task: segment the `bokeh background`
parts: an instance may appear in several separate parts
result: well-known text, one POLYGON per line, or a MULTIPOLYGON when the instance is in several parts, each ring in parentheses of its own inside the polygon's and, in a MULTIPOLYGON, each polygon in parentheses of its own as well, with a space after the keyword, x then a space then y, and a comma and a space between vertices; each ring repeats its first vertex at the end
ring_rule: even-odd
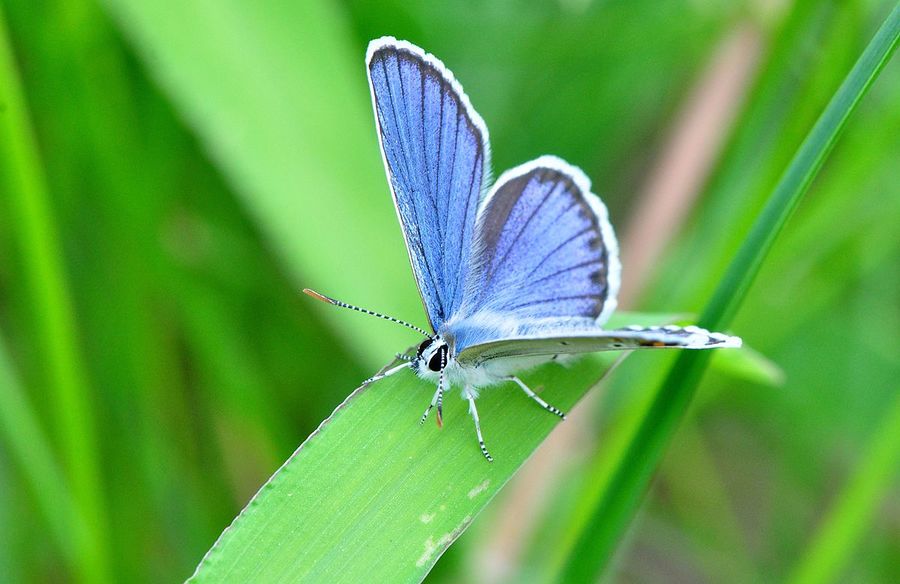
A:
MULTIPOLYGON (((304 285, 418 323, 425 323, 390 199, 377 145, 363 60, 368 40, 386 34, 408 39, 440 57, 455 72, 490 128, 495 171, 553 152, 584 168, 609 206, 623 246, 626 308, 686 314, 701 309, 785 165, 893 3, 885 0, 756 0, 752 1, 588 0, 413 3, 397 1, 3 0, 0 4, 0 580, 14 582, 181 581, 260 485, 355 386, 415 339, 387 324, 322 306, 297 293, 304 285)), ((621 582, 782 581, 900 582, 900 68, 889 62, 770 256, 733 328, 750 348, 712 368, 606 578, 621 582)), ((435 567, 430 582, 524 582, 537 573, 568 527, 564 519, 579 486, 604 459, 604 449, 656 385, 672 356, 657 354, 632 356, 548 442, 435 567)))

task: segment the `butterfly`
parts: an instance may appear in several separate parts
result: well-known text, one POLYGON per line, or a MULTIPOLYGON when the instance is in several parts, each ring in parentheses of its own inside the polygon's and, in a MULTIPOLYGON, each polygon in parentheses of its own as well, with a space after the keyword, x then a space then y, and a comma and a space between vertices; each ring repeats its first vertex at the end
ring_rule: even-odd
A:
POLYGON ((617 241, 604 204, 591 190, 591 182, 580 169, 555 156, 542 156, 507 171, 491 185, 489 130, 450 70, 439 59, 408 42, 385 36, 369 43, 366 62, 376 125, 388 181, 431 332, 395 318, 346 303, 305 288, 306 293, 325 302, 383 318, 411 328, 426 337, 412 355, 397 355, 402 363, 371 378, 366 383, 409 369, 437 386, 420 424, 435 407, 437 424, 442 425, 443 394, 458 385, 472 417, 481 452, 488 461, 493 461, 483 438, 476 403, 480 389, 503 383, 514 384, 544 409, 564 419, 565 414, 542 399, 516 375, 521 372, 563 356, 598 351, 662 348, 706 349, 741 346, 741 339, 691 326, 632 327, 610 330, 601 328, 615 309, 621 269, 617 241))

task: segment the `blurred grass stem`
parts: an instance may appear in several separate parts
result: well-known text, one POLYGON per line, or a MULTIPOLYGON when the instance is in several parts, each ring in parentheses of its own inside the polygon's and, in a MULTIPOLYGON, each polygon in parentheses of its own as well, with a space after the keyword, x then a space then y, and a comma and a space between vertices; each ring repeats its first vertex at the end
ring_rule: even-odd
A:
POLYGON ((18 463, 26 480, 31 486, 35 501, 43 514, 52 535, 67 561, 74 568, 78 566, 81 548, 87 540, 83 522, 78 521, 76 505, 67 489, 67 482, 53 454, 49 439, 41 427, 37 416, 14 370, 4 340, 0 338, 0 432, 11 455, 18 463))
POLYGON ((74 313, 62 262, 63 257, 36 142, 29 118, 25 96, 17 72, 4 18, 0 12, 0 86, 2 106, 0 113, 0 167, 16 248, 21 255, 29 306, 32 312, 36 342, 47 368, 42 377, 55 407, 56 442, 62 453, 75 499, 85 520, 88 538, 79 556, 78 574, 83 581, 102 582, 109 580, 105 514, 102 503, 95 424, 90 407, 89 388, 79 354, 74 313))

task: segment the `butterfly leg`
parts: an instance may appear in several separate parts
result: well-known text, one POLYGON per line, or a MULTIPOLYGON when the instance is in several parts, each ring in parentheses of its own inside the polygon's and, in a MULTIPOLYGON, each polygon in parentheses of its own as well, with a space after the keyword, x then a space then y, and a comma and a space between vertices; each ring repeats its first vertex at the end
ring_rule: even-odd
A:
POLYGON ((566 419, 565 413, 548 403, 540 397, 523 382, 517 377, 511 376, 505 378, 505 380, 512 381, 519 385, 520 388, 531 398, 546 410, 558 416, 564 420, 566 419))
POLYGON ((442 404, 444 388, 444 370, 442 369, 440 373, 438 388, 436 398, 436 406, 437 410, 436 415, 436 422, 439 428, 443 426, 442 417, 442 404))
POLYGON ((381 373, 377 374, 364 381, 361 385, 364 386, 384 378, 392 375, 406 368, 411 368, 413 364, 409 363, 404 363, 381 373))
POLYGON ((477 436, 482 453, 488 462, 494 462, 492 457, 486 448, 481 431, 479 418, 475 402, 475 396, 466 388, 464 394, 469 403, 469 411, 474 421, 477 436))
POLYGON ((442 403, 444 387, 444 380, 443 371, 441 371, 438 386, 431 402, 429 406, 427 407, 420 420, 420 425, 424 424, 431 410, 436 406, 437 408, 437 423, 438 427, 442 427, 442 403))

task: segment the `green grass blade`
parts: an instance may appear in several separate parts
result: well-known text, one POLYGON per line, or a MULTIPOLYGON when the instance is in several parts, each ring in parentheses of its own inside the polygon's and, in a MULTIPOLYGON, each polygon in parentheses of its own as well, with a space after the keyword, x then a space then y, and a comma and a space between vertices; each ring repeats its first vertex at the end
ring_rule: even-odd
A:
POLYGON ((83 517, 92 518, 85 525, 88 532, 87 547, 83 548, 79 558, 79 573, 83 579, 95 582, 107 581, 109 577, 105 511, 102 502, 99 464, 89 387, 79 353, 74 312, 63 265, 58 237, 42 167, 32 129, 24 92, 20 83, 8 37, 4 15, 0 12, 0 134, 0 178, 17 252, 21 255, 37 350, 42 356, 46 369, 42 378, 54 403, 57 427, 56 438, 61 450, 74 495, 83 517))
MULTIPOLYGON (((354 392, 266 484, 204 558, 193 579, 198 582, 297 581, 322 582, 391 582, 420 581, 443 553, 560 421, 540 408, 515 387, 502 386, 486 390, 478 402, 485 439, 496 461, 489 464, 481 455, 465 402, 454 392, 445 399, 444 429, 437 429, 432 417, 423 428, 416 424, 433 392, 432 385, 405 371, 354 392)), ((568 367, 550 364, 524 377, 532 387, 544 387, 541 396, 563 409, 569 409, 618 357, 614 352, 589 356, 568 367)), ((663 317, 618 315, 616 322, 659 323, 663 317)))
MULTIPOLYGON (((232 185, 267 241, 300 288, 308 287, 408 320, 422 322, 421 302, 417 297, 379 154, 364 64, 364 46, 355 46, 341 11, 331 3, 318 0, 299 2, 225 0, 220 2, 168 0, 105 0, 108 7, 149 68, 209 152, 215 164, 232 185)), ((404 344, 405 332, 397 327, 382 327, 330 309, 321 313, 354 352, 371 367, 379 366, 387 356, 371 351, 372 346, 404 344)))
MULTIPOLYGON (((629 522, 634 514, 670 439, 689 404, 711 355, 707 352, 685 353, 679 356, 617 463, 607 484, 600 485, 596 504, 587 511, 584 523, 574 535, 574 543, 565 557, 560 580, 568 582, 594 582, 609 561, 629 522)), ((778 234, 819 170, 852 112, 893 53, 900 35, 900 5, 897 5, 872 40, 820 117, 786 170, 700 319, 700 326, 716 329, 726 327, 736 311, 778 234)))
POLYGON ((849 118, 896 48, 900 30, 900 5, 897 5, 857 62, 820 117, 783 175, 748 236, 747 241, 739 250, 720 286, 716 290, 701 318, 701 323, 714 327, 724 325, 731 321, 774 241, 822 166, 849 118))

